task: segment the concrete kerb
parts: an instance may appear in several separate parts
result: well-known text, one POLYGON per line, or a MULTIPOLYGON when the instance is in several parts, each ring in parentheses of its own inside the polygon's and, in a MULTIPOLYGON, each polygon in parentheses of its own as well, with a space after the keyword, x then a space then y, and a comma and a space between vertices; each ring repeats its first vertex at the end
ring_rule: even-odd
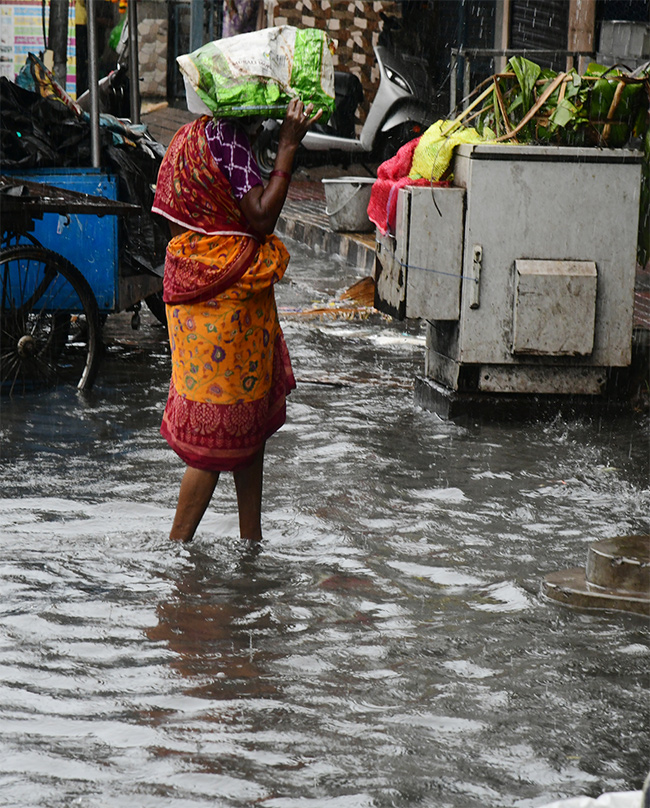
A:
POLYGON ((355 267, 364 274, 369 275, 374 272, 375 246, 356 239, 355 234, 337 233, 315 223, 301 220, 298 214, 285 206, 285 211, 281 214, 276 230, 279 236, 285 236, 305 244, 316 251, 338 256, 345 263, 355 267))

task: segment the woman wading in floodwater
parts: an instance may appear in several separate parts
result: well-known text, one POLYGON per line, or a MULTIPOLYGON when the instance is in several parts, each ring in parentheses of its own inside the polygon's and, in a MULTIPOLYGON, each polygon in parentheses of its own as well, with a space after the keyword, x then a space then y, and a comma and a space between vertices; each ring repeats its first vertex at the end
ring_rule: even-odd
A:
POLYGON ((261 504, 265 440, 285 423, 285 397, 295 386, 288 350, 278 321, 273 288, 285 272, 290 257, 281 241, 272 235, 287 194, 295 152, 310 125, 321 117, 321 111, 312 116, 313 107, 293 98, 281 128, 275 168, 265 188, 244 128, 233 120, 202 117, 180 129, 174 137, 160 167, 153 210, 169 220, 172 234, 166 253, 164 291, 172 356, 172 378, 161 433, 187 466, 182 482, 170 539, 190 542, 213 494, 221 471, 233 471, 238 504, 241 539, 257 542, 261 539, 261 504))

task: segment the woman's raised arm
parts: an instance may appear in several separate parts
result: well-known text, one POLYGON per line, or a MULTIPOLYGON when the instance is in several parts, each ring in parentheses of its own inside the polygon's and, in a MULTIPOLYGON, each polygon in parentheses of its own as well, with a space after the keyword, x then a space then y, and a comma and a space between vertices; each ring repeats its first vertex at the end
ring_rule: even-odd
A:
POLYGON ((299 99, 292 99, 288 107, 286 116, 280 128, 278 149, 273 171, 267 186, 258 185, 251 189, 240 201, 241 207, 251 226, 262 235, 270 235, 274 230, 286 198, 291 176, 291 172, 296 151, 308 129, 322 116, 322 109, 312 116, 313 106, 310 102, 305 108, 299 99))

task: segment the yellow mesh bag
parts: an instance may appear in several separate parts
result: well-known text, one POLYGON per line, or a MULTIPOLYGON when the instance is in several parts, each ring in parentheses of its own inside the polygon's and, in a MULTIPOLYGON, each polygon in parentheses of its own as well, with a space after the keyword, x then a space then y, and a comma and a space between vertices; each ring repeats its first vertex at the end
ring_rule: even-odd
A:
POLYGON ((467 128, 460 126, 455 127, 452 121, 439 120, 425 131, 414 151, 409 179, 424 179, 439 181, 449 167, 453 154, 454 147, 462 143, 482 143, 488 141, 473 128, 467 128))

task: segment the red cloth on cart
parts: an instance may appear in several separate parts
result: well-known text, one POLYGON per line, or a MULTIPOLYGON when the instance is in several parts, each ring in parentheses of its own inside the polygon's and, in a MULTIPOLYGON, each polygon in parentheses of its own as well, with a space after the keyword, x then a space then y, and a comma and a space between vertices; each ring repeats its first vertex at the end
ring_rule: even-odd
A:
POLYGON ((373 185, 367 212, 370 220, 375 224, 383 235, 395 232, 395 225, 398 194, 400 189, 407 186, 448 186, 449 182, 432 182, 427 179, 411 179, 409 175, 412 165, 414 151, 420 141, 419 137, 410 141, 399 149, 397 153, 378 167, 377 178, 373 185))

